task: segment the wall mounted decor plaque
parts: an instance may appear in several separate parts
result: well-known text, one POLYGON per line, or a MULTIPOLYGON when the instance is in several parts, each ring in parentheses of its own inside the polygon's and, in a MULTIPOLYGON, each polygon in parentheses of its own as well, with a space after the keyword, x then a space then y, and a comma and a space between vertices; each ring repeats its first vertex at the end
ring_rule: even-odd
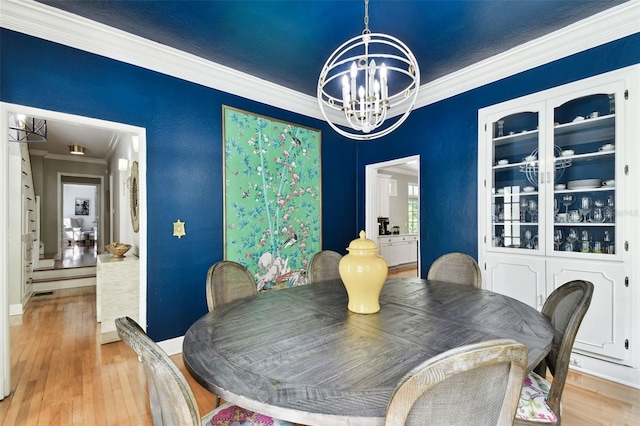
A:
POLYGON ((312 256, 321 249, 321 131, 223 106, 224 172, 224 201, 225 259, 238 262, 246 266, 254 276, 259 291, 296 286, 306 284, 306 268, 312 256))

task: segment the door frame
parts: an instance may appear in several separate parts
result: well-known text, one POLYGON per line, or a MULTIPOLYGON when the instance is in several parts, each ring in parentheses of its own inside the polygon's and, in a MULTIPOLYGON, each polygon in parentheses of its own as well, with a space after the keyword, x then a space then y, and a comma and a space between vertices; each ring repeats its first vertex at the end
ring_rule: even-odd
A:
MULTIPOLYGON (((10 103, 0 102, 0 173, 2 184, 0 184, 0 229, 7 230, 9 217, 8 167, 9 133, 9 114, 14 113, 40 117, 47 120, 65 121, 81 125, 106 128, 118 132, 138 136, 139 144, 139 215, 140 219, 139 238, 139 260, 140 264, 139 287, 139 301, 140 325, 146 330, 147 316, 147 202, 146 169, 146 128, 81 116, 10 103)), ((9 250, 7 232, 0 232, 0 400, 10 393, 11 382, 10 367, 9 304, 8 256, 9 250)))
MULTIPOLYGON (((97 194, 96 201, 98 213, 96 217, 98 236, 104 235, 104 222, 103 218, 105 213, 104 208, 104 176, 63 172, 57 172, 57 205, 58 241, 57 248, 58 246, 57 258, 61 259, 65 246, 65 241, 63 233, 63 220, 64 216, 63 212, 64 190, 64 185, 77 185, 90 186, 95 188, 97 194), (64 182, 64 177, 78 177, 99 180, 99 183, 72 183, 64 182)), ((100 243, 97 246, 97 253, 101 254, 100 243)), ((105 241, 103 238, 97 241, 105 241)))
MULTIPOLYGON (((418 165, 418 184, 421 189, 420 154, 382 162, 369 164, 365 165, 365 231, 367 236, 374 241, 377 240, 378 230, 377 216, 376 207, 378 203, 377 178, 378 170, 404 164, 411 161, 417 161, 418 165)), ((418 250, 418 276, 420 275, 421 265, 421 259, 420 250, 418 250)), ((419 234, 422 234, 422 225, 419 228, 419 234)), ((420 196, 417 204, 420 206, 420 196)))

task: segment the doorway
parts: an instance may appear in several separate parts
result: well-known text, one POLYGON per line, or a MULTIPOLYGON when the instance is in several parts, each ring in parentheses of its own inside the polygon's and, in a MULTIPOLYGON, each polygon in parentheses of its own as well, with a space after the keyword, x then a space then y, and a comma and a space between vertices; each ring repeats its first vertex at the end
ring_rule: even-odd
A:
POLYGON ((58 254, 56 266, 62 269, 96 266, 97 255, 102 252, 104 228, 101 218, 104 214, 103 203, 103 182, 104 178, 100 176, 58 174, 61 185, 59 218, 60 240, 58 246, 58 254), (75 229, 69 226, 72 222, 76 225, 75 229))
MULTIPOLYGON (((419 209, 420 203, 420 156, 417 155, 366 165, 365 170, 365 227, 366 233, 372 240, 380 239, 380 235, 386 231, 391 240, 407 235, 417 235, 416 241, 412 243, 417 245, 414 252, 412 247, 411 252, 417 257, 416 268, 416 276, 420 276, 420 213, 419 209)), ((396 262, 388 260, 390 267, 395 267, 398 262, 398 268, 405 266, 406 259, 402 258, 396 262)), ((402 247, 403 252, 406 252, 406 248, 402 247)))
MULTIPOLYGON (((52 123, 57 122, 74 125, 78 129, 105 129, 115 135, 125 135, 131 142, 135 139, 137 149, 136 154, 139 167, 138 193, 139 197, 139 231, 136 235, 140 265, 138 297, 140 326, 146 327, 146 271, 147 253, 146 238, 147 234, 146 223, 147 208, 146 201, 146 132, 144 128, 123 124, 25 106, 0 102, 0 174, 4 182, 8 181, 11 173, 16 173, 15 168, 9 167, 9 116, 19 114, 31 117, 38 117, 52 123)), ((16 248, 8 246, 9 236, 0 232, 0 400, 10 393, 10 372, 9 307, 13 283, 9 279, 9 268, 13 266, 9 260, 9 253, 16 248)), ((0 226, 4 229, 8 229, 9 220, 13 198, 6 185, 0 185, 0 226)), ((108 172, 110 176, 118 173, 118 138, 114 137, 109 146, 110 155, 104 157, 108 164, 108 172)), ((59 206, 51 219, 55 224, 50 227, 55 235, 59 234, 62 210, 59 206)), ((49 187, 47 191, 60 194, 56 189, 49 187)), ((50 186, 59 185, 54 181, 50 186)), ((60 196, 54 203, 59 204, 60 196)), ((57 238, 53 236, 54 245, 57 238)), ((19 269, 23 265, 16 265, 19 269)))

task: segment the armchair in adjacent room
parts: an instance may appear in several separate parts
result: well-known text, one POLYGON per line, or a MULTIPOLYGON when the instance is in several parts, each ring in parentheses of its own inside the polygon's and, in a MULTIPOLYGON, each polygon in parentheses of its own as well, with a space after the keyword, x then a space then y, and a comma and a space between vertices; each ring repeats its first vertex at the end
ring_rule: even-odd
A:
POLYGON ((76 242, 84 242, 87 238, 87 232, 82 230, 82 219, 70 218, 63 218, 63 234, 69 245, 76 242))

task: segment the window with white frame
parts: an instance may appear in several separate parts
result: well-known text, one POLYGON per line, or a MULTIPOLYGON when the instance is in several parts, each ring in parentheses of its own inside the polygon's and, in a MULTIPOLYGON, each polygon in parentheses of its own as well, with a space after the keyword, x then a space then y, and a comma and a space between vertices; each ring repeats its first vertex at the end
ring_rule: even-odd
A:
POLYGON ((418 233, 419 217, 419 185, 416 183, 408 183, 408 210, 407 233, 418 233))

